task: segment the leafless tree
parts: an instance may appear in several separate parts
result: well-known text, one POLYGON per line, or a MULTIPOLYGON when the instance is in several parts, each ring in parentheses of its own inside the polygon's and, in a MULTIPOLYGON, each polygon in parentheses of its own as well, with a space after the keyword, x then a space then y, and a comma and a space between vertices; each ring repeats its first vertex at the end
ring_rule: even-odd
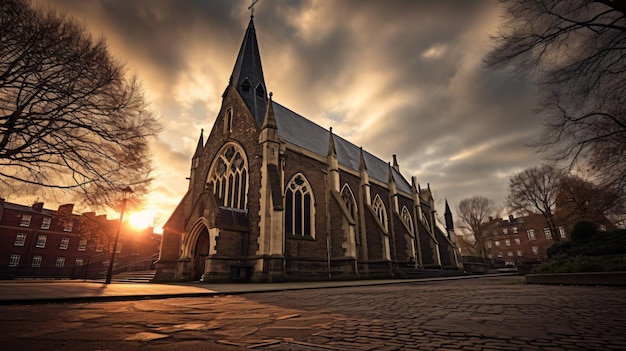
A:
POLYGON ((483 258, 487 258, 487 254, 485 246, 486 240, 490 235, 489 225, 490 219, 497 215, 497 210, 492 200, 482 196, 474 196, 460 201, 458 208, 459 228, 468 230, 474 237, 474 250, 483 258))
POLYGON ((560 222, 572 225, 582 219, 590 220, 597 224, 605 224, 606 221, 610 220, 614 222, 624 214, 624 208, 620 196, 610 189, 596 185, 589 181, 573 175, 567 175, 561 180, 557 202, 557 216, 560 222))
POLYGON ((558 196, 561 182, 565 175, 564 172, 550 165, 543 165, 539 167, 532 167, 511 176, 509 183, 509 194, 507 198, 507 205, 513 211, 527 215, 531 213, 539 213, 544 217, 549 228, 555 240, 560 240, 557 230, 557 226, 555 222, 555 214, 558 196))
POLYGON ((566 161, 571 167, 582 166, 591 171, 596 171, 596 176, 602 185, 610 186, 622 196, 626 196, 626 105, 626 0, 500 0, 503 6, 503 18, 500 30, 494 37, 495 47, 485 58, 486 66, 510 68, 537 81, 540 94, 538 110, 544 118, 545 127, 543 137, 534 145, 553 160, 566 161))
POLYGON ((50 10, 31 7, 28 0, 3 0, 0 4, 0 186, 14 193, 28 184, 72 193, 91 205, 111 205, 119 196, 119 190, 129 185, 140 194, 148 184, 151 167, 148 140, 157 133, 160 127, 154 114, 150 111, 138 82, 135 77, 128 77, 123 65, 115 61, 109 53, 104 39, 95 40, 86 31, 84 26, 65 16, 50 10))

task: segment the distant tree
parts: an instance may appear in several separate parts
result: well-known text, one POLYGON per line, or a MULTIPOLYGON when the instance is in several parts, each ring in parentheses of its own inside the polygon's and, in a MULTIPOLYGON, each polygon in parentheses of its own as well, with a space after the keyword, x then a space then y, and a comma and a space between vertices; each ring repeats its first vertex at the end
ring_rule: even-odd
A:
POLYGON ((480 257, 487 258, 487 253, 485 245, 486 239, 490 236, 489 223, 491 217, 497 216, 497 210, 492 200, 482 196, 474 196, 460 201, 458 208, 459 227, 469 231, 474 238, 474 249, 480 257))
POLYGON ((609 219, 618 217, 624 213, 623 201, 617 193, 611 189, 604 186, 599 186, 591 182, 574 175, 566 175, 561 179, 559 191, 557 198, 557 214, 560 222, 572 224, 582 220, 588 220, 598 224, 603 224, 609 219))
POLYGON ((149 109, 137 79, 133 77, 128 78, 124 66, 115 61, 109 53, 104 39, 94 40, 86 31, 85 27, 71 19, 50 10, 32 8, 28 0, 1 0, 0 5, 0 186, 13 190, 29 185, 59 190, 76 195, 91 205, 112 205, 119 196, 119 189, 131 185, 136 193, 141 193, 148 184, 151 167, 149 148, 149 138, 155 135, 160 128, 155 116, 149 109))
POLYGON ((507 204, 513 211, 525 214, 534 213, 540 213, 544 218, 548 227, 553 235, 554 240, 559 241, 561 237, 557 233, 557 227, 555 223, 555 213, 560 186, 561 182, 565 175, 562 171, 550 165, 543 165, 539 167, 532 167, 525 170, 510 177, 509 184, 509 194, 507 198, 507 204))
POLYGON ((626 0, 500 0, 503 8, 503 20, 499 32, 493 37, 496 46, 485 58, 487 67, 505 67, 536 80, 540 94, 539 111, 545 118, 544 134, 536 146, 554 160, 569 162, 570 166, 581 166, 597 172, 596 176, 602 185, 609 186, 622 197, 626 196, 626 114, 626 0))

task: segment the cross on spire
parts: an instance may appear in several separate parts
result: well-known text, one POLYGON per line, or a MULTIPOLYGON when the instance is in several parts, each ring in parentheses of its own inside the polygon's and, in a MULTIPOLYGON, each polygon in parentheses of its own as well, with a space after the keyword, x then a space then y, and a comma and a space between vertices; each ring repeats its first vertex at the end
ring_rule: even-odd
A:
POLYGON ((252 11, 251 12, 251 16, 249 17, 253 18, 254 16, 254 8, 255 4, 260 0, 252 0, 252 2, 250 6, 248 7, 248 10, 252 11))

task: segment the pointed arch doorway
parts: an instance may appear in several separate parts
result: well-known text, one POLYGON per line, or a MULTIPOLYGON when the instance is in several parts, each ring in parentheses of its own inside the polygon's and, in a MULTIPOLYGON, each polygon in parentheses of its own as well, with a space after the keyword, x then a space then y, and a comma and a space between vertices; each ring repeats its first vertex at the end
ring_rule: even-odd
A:
POLYGON ((207 228, 203 225, 199 232, 193 252, 193 269, 192 280, 197 281, 201 279, 204 273, 206 264, 206 259, 209 253, 209 234, 207 228))

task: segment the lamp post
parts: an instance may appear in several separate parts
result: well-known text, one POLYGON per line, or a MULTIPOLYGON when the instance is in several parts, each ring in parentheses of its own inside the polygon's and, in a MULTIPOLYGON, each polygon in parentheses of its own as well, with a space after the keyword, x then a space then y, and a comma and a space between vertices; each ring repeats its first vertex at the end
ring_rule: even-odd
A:
POLYGON ((121 211, 120 218, 115 239, 114 244, 112 251, 107 274, 105 284, 111 284, 112 273, 114 264, 115 255, 118 243, 120 233, 124 216, 126 204, 129 196, 133 191, 129 186, 122 190, 123 194, 123 199, 121 211))

